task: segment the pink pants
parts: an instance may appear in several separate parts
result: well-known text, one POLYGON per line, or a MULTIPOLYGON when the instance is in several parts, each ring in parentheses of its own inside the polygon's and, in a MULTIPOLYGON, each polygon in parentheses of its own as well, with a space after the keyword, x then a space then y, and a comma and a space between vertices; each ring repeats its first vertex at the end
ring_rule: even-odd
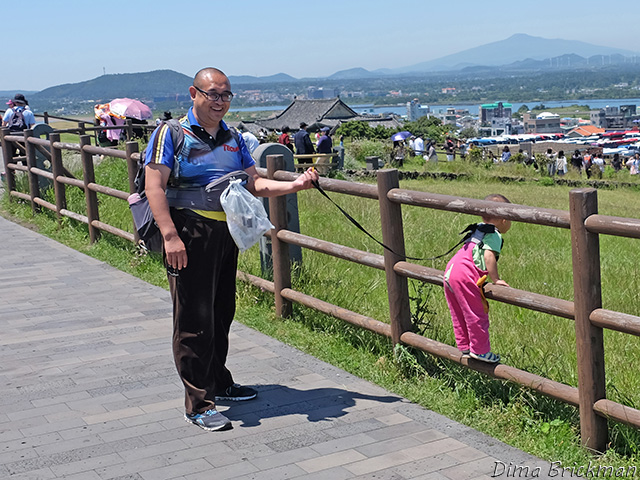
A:
POLYGON ((480 289, 476 283, 481 276, 487 273, 476 267, 472 257, 474 243, 467 243, 457 252, 447 265, 445 272, 450 272, 449 278, 444 285, 445 295, 451 314, 456 342, 459 350, 469 350, 476 354, 484 354, 490 351, 489 331, 489 321, 488 314, 484 310, 480 289))

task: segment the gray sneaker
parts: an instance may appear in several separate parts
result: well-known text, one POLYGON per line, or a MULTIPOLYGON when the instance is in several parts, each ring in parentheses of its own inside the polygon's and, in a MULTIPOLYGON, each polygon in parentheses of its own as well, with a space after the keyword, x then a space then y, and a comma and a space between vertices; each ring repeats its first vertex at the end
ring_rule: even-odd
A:
POLYGON ((240 401, 251 400, 257 396, 257 392, 255 389, 235 383, 227 388, 224 392, 219 393, 215 395, 215 400, 218 401, 225 400, 236 401, 240 401))
POLYGON ((233 428, 230 420, 215 409, 211 409, 201 414, 185 414, 185 420, 190 423, 192 423, 207 431, 219 431, 231 429, 233 428))

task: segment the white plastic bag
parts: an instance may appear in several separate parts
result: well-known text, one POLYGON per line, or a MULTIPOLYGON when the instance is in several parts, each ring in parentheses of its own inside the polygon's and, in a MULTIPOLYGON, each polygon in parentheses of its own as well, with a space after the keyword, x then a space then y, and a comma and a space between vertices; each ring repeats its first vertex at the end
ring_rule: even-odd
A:
POLYGON ((231 235, 239 249, 242 252, 254 245, 265 233, 274 227, 269 220, 267 214, 261 201, 255 197, 241 185, 241 180, 232 180, 227 188, 221 193, 220 201, 227 218, 227 224, 231 235))

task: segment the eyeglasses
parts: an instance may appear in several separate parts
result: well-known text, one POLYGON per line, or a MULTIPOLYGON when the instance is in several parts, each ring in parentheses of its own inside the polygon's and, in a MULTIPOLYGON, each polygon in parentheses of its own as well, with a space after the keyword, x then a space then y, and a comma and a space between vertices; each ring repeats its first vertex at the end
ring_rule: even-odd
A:
POLYGON ((203 90, 197 86, 193 85, 196 90, 202 94, 209 100, 214 102, 222 99, 223 102, 230 103, 234 96, 233 92, 224 92, 220 94, 216 92, 208 92, 203 90))

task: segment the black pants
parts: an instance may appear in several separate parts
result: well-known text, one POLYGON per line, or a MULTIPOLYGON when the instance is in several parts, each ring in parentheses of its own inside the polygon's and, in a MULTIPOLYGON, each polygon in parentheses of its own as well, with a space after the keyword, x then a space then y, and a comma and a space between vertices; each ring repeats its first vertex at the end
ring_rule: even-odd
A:
POLYGON ((232 375, 225 365, 229 347, 228 335, 235 312, 236 277, 238 250, 228 230, 226 222, 195 217, 177 209, 171 209, 172 218, 180 237, 185 245, 188 257, 188 266, 174 274, 167 272, 173 303, 173 346, 174 360, 180 377, 185 387, 185 409, 188 414, 201 413, 213 407, 215 394, 221 393, 233 383, 232 375))

